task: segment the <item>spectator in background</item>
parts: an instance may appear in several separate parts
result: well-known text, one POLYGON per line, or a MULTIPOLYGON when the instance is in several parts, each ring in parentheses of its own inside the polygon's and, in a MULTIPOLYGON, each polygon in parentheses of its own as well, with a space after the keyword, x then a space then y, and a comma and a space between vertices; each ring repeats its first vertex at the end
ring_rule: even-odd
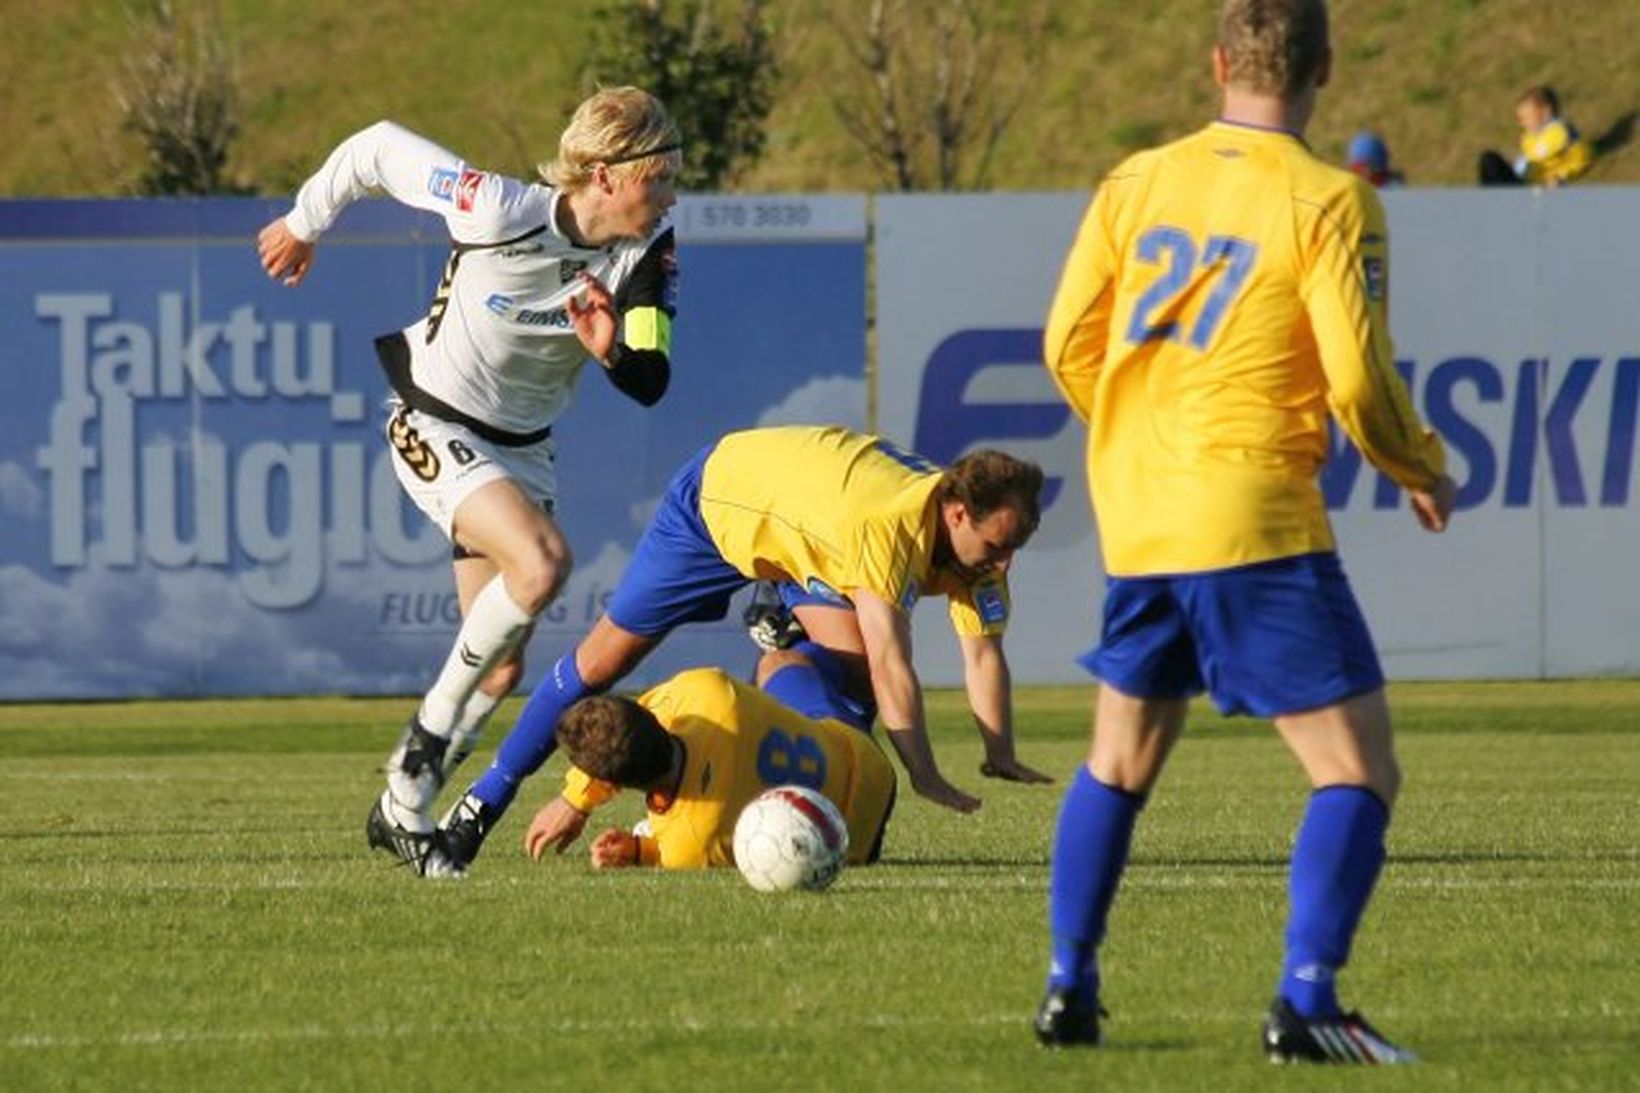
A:
POLYGON ((1347 159, 1347 168, 1376 187, 1400 185, 1405 181, 1402 173, 1391 168, 1389 148, 1381 136, 1371 130, 1361 130, 1352 138, 1348 148, 1347 159))
POLYGON ((1481 154, 1478 165, 1479 182, 1483 185, 1529 185, 1558 186, 1575 180, 1588 171, 1593 159, 1592 147, 1581 136, 1575 126, 1560 116, 1558 95, 1547 85, 1536 85, 1527 89, 1516 102, 1516 118, 1521 130, 1520 155, 1512 164, 1496 151, 1488 150, 1481 154))

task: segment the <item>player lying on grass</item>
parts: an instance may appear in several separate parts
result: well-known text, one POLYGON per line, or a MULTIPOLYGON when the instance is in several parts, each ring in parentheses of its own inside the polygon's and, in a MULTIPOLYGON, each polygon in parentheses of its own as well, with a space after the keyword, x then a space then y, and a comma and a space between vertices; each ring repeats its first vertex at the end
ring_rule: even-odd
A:
POLYGON ((466 869, 526 778, 554 751, 557 722, 570 704, 619 682, 677 625, 724 618, 733 594, 756 579, 789 579, 848 598, 858 614, 875 696, 888 735, 917 794, 964 813, 981 803, 943 778, 928 745, 921 685, 912 664, 909 613, 935 568, 950 568, 972 582, 1005 569, 1040 521, 1041 468, 997 451, 970 452, 946 470, 876 437, 833 427, 801 426, 733 432, 701 452, 675 475, 603 615, 573 651, 560 659, 539 683, 490 767, 441 822, 437 866, 422 868, 426 875, 459 874, 466 869))
MULTIPOLYGON (((1026 783, 1049 783, 1054 779, 1020 762, 1015 755, 1011 674, 1002 639, 1012 611, 1006 571, 983 574, 976 583, 949 569, 935 568, 924 590, 924 596, 945 596, 963 660, 965 688, 974 722, 986 751, 979 771, 983 777, 1026 783)), ((764 650, 787 648, 803 640, 830 650, 843 673, 841 688, 853 720, 869 728, 877 715, 870 669, 857 613, 847 599, 824 590, 810 591, 791 581, 762 583, 746 618, 752 639, 764 650)))
POLYGON ((645 791, 649 833, 642 835, 611 827, 591 842, 591 862, 597 868, 655 865, 674 869, 732 865, 734 825, 746 804, 772 785, 799 784, 819 791, 836 805, 848 824, 850 864, 876 861, 896 791, 892 766, 868 734, 841 721, 837 698, 807 654, 789 650, 767 653, 759 663, 760 690, 711 667, 688 670, 634 698, 593 696, 574 703, 559 723, 558 740, 572 764, 562 795, 541 809, 525 834, 525 850, 537 860, 549 845, 561 853, 580 835, 590 812, 625 788, 645 791))

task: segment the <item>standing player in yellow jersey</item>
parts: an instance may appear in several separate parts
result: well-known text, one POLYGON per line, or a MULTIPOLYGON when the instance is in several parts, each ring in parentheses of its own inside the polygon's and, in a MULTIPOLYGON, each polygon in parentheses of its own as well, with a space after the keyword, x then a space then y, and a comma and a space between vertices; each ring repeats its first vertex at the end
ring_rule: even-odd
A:
MULTIPOLYGON (((970 812, 981 803, 944 779, 928 745, 921 687, 911 660, 910 611, 936 569, 958 573, 974 586, 987 573, 1004 571, 1040 521, 1041 468, 994 450, 970 453, 945 470, 880 438, 835 427, 798 426, 733 432, 701 452, 675 475, 606 610, 585 639, 556 663, 537 686, 490 768, 446 814, 430 874, 463 872, 526 778, 552 753, 559 718, 576 699, 605 690, 631 671, 676 625, 724 618, 732 595, 754 579, 787 580, 845 597, 856 610, 880 717, 917 793, 957 811, 970 812)), ((567 827, 585 819, 569 811, 557 817, 567 827)))
POLYGON ((1384 835, 1399 781, 1377 654, 1338 560, 1316 475, 1326 455, 1329 412, 1370 461, 1406 490, 1422 527, 1443 531, 1455 497, 1438 438, 1422 428, 1393 365, 1387 326, 1386 221, 1369 184, 1314 157, 1301 138, 1331 65, 1325 0, 1225 0, 1212 65, 1224 97, 1220 119, 1192 136, 1130 158, 1102 182, 1072 248, 1048 318, 1044 359, 1067 401, 1088 426, 1087 466, 1108 577, 1100 644, 1082 663, 1101 679, 1091 753, 1065 795, 1053 849, 1049 905, 1053 958, 1035 1030, 1044 1044, 1095 1044, 1100 1038, 1098 950, 1137 816, 1184 724, 1189 696, 1208 690, 1222 710, 1272 718, 1314 787, 1292 856, 1285 963, 1262 1039, 1272 1059, 1359 1063, 1406 1062, 1412 1057, 1339 1006, 1334 985, 1384 858, 1384 835))
POLYGON ((788 651, 767 654, 760 663, 761 691, 714 668, 689 669, 634 699, 606 696, 583 698, 568 709, 558 727, 558 740, 572 764, 560 799, 540 812, 525 835, 526 852, 537 859, 550 844, 562 853, 580 832, 580 824, 567 829, 554 821, 567 808, 584 817, 624 787, 646 791, 650 832, 641 835, 615 828, 604 830, 590 846, 593 865, 600 868, 651 865, 680 869, 733 864, 733 832, 742 808, 761 792, 774 785, 800 784, 820 792, 836 805, 846 821, 849 837, 848 863, 875 862, 894 799, 895 774, 872 737, 838 719, 835 695, 806 656, 788 651))

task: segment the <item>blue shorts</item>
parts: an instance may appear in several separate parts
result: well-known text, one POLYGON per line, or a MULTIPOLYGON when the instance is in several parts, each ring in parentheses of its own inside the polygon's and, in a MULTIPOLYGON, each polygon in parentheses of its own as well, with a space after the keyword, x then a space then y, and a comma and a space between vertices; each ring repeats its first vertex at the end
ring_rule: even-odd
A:
POLYGON ((724 619, 733 594, 752 581, 723 559, 701 517, 699 499, 703 465, 713 448, 703 449, 674 475, 650 524, 639 541, 632 558, 611 597, 606 610, 611 620, 627 631, 646 637, 661 637, 683 623, 724 619))
POLYGON ((763 689, 803 716, 819 720, 828 717, 865 732, 871 732, 871 722, 877 719, 877 702, 856 702, 848 696, 848 672, 836 653, 812 642, 796 642, 791 651, 808 657, 811 665, 786 665, 763 682, 763 689))
POLYGON ((847 672, 837 655, 830 650, 811 641, 800 641, 790 648, 808 657, 812 666, 791 664, 778 670, 765 681, 762 689, 785 705, 811 718, 838 720, 869 734, 875 717, 875 705, 856 702, 847 695, 847 672))
POLYGON ((1327 552, 1285 558, 1248 566, 1186 575, 1108 579, 1100 645, 1077 662, 1120 692, 1138 698, 1185 698, 1207 691, 1223 713, 1270 717, 1328 706, 1383 686, 1383 675, 1371 637, 1336 554, 1327 552))
POLYGON ((788 610, 803 606, 817 606, 834 608, 853 611, 854 607, 851 601, 840 593, 835 592, 827 588, 823 591, 811 590, 794 581, 780 581, 775 583, 782 603, 788 610))

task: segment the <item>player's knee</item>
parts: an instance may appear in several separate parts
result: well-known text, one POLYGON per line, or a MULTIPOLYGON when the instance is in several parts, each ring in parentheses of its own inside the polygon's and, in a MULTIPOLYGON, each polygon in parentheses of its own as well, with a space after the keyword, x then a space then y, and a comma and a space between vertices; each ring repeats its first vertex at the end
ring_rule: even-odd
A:
POLYGON ((508 574, 506 580, 509 593, 521 607, 532 615, 539 614, 559 593, 568 579, 573 567, 573 557, 567 545, 554 545, 542 542, 508 574))
POLYGON ((755 681, 757 686, 762 687, 774 674, 787 667, 801 665, 806 666, 811 664, 809 658, 802 653, 789 649, 766 652, 761 656, 756 666, 755 681))

